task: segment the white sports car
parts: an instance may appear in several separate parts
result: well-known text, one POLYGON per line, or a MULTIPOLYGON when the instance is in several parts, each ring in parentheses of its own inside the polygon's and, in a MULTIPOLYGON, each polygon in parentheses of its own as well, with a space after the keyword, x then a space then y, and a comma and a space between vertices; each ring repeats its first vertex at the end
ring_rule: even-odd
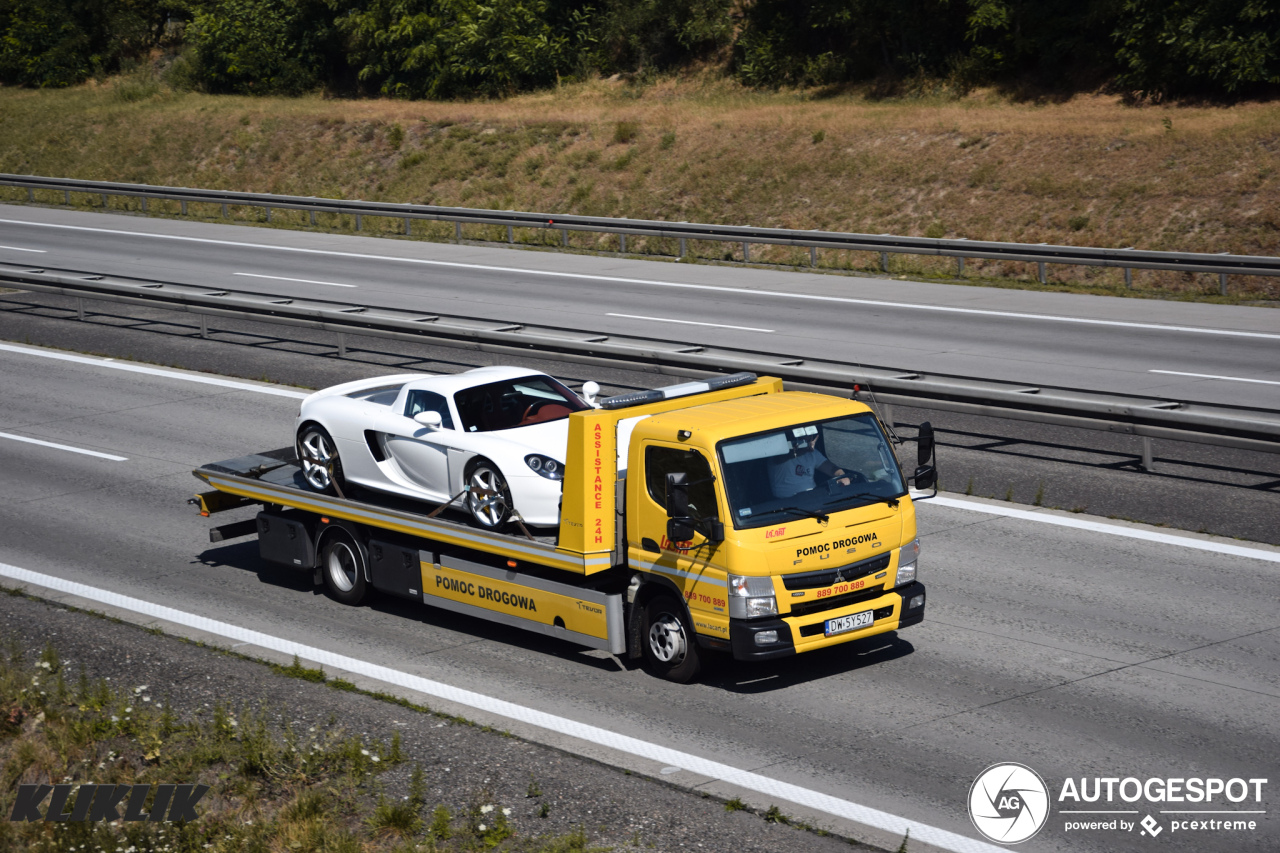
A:
MULTIPOLYGON (((555 378, 516 367, 484 367, 454 375, 413 374, 381 377, 338 385, 310 395, 302 403, 295 433, 298 455, 307 484, 316 491, 342 493, 346 483, 441 505, 468 489, 463 504, 478 525, 487 529, 501 528, 514 513, 527 524, 541 526, 558 525, 569 415, 591 406, 555 378)), ((589 382, 583 391, 590 397, 598 388, 589 382)))

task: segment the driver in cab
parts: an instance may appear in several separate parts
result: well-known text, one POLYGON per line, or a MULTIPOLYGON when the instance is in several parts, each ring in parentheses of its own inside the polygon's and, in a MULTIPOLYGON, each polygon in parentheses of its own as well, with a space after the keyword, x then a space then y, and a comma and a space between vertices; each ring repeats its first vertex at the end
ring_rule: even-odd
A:
POLYGON ((791 431, 791 454, 769 464, 770 487, 775 497, 786 498, 814 489, 818 483, 814 475, 819 473, 828 478, 839 478, 835 481, 842 486, 850 486, 850 478, 843 469, 838 468, 817 449, 818 428, 815 424, 796 428, 791 431))

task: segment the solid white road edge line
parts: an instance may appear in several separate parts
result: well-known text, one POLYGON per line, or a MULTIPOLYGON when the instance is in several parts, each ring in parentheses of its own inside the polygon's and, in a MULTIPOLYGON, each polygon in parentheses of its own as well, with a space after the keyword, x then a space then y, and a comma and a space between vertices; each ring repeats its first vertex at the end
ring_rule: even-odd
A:
POLYGON ((1280 552, 1240 546, 1218 541, 1208 541, 1138 528, 1082 519, 1059 516, 1042 511, 1024 510, 947 497, 940 495, 926 502, 947 507, 1082 530, 1148 541, 1223 554, 1280 563, 1280 552))
POLYGON ((0 250, 5 250, 35 253, 47 253, 47 250, 43 250, 11 246, 0 246, 0 250))
POLYGON ((241 272, 236 272, 232 276, 246 277, 302 283, 306 283, 347 288, 356 288, 357 285, 286 277, 261 274, 257 274, 241 272))
POLYGON ((1280 385, 1280 381, 1254 379, 1221 375, 1214 375, 1166 370, 1156 369, 1150 369, 1148 373, 1162 374, 1198 378, 1231 381, 1250 383, 1274 385, 1280 385))
POLYGON ((0 224, 51 228, 258 249, 322 255, 367 260, 376 260, 572 279, 753 295, 781 298, 905 309, 1129 328, 1280 340, 1280 334, 1195 327, 1131 322, 932 305, 925 305, 887 301, 707 285, 499 266, 286 246, 90 227, 0 219, 0 224))
POLYGON ((959 853, 992 853, 1003 849, 964 836, 704 758, 583 723, 329 651, 95 587, 0 563, 0 576, 159 619, 262 648, 356 674, 642 758, 656 761, 813 809, 900 836, 908 832, 914 840, 959 853))
POLYGON ((776 330, 751 327, 684 320, 617 313, 609 313, 605 316, 658 322, 700 326, 768 333, 772 333, 776 330))
POLYGON ((221 387, 300 399, 307 397, 310 392, 253 384, 204 375, 186 373, 105 359, 24 347, 0 343, 0 352, 9 352, 82 364, 105 368, 187 381, 221 387))
POLYGON ((4 432, 0 432, 0 438, 42 446, 115 461, 127 461, 127 457, 110 454, 51 442, 4 432))

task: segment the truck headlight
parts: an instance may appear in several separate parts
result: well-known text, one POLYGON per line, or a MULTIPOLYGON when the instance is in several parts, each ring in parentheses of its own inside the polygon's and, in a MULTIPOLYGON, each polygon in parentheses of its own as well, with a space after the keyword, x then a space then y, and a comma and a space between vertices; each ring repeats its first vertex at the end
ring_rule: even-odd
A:
POLYGON ((920 550, 920 540, 917 538, 901 548, 899 556, 899 563, 894 585, 896 587, 913 582, 917 579, 918 558, 920 550))
POLYGON ((564 465, 556 460, 541 454, 530 454, 525 457, 526 464, 536 473, 548 479, 559 481, 564 479, 564 465))
POLYGON ((739 576, 730 574, 728 578, 729 614, 731 618, 752 618, 776 615, 778 611, 776 597, 772 579, 768 577, 739 576))

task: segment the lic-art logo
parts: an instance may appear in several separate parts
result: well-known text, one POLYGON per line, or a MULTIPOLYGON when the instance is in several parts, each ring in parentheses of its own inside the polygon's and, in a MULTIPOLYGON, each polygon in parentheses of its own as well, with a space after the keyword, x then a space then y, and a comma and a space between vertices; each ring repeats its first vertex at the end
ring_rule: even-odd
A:
POLYGON ((980 833, 992 841, 1008 844, 1016 844, 1030 839, 1045 825, 1049 812, 1049 794, 1043 779, 1031 768, 1015 763, 999 763, 991 766, 976 778, 970 790, 968 805, 971 820, 980 833))

